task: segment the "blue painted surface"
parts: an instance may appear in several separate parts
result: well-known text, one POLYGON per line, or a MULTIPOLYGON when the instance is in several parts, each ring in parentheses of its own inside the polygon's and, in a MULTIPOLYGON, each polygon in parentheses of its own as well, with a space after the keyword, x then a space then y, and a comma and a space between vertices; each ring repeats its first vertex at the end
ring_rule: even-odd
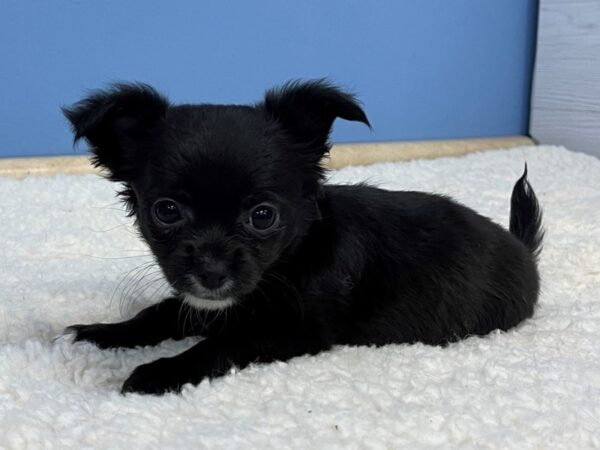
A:
POLYGON ((537 6, 535 0, 483 0, 341 1, 306 0, 295 2, 271 0, 239 1, 91 1, 3 0, 0 4, 0 155, 72 154, 71 135, 58 107, 78 100, 87 89, 100 87, 114 80, 140 80, 154 85, 176 102, 253 102, 260 99, 266 88, 293 78, 313 78, 327 76, 359 94, 375 130, 371 132, 361 125, 336 122, 333 138, 337 142, 421 139, 527 134, 530 84, 533 59, 537 6))

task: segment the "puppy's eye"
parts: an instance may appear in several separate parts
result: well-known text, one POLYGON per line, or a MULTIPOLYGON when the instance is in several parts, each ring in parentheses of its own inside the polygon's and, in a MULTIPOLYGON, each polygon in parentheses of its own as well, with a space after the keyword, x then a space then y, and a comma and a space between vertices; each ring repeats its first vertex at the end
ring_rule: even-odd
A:
POLYGON ((255 229, 261 231, 265 231, 271 228, 277 224, 278 220, 278 211, 274 206, 269 204, 264 203, 256 206, 251 210, 250 217, 250 225, 255 229))
POLYGON ((156 220, 160 223, 166 225, 171 225, 176 223, 182 220, 183 218, 178 205, 173 200, 167 199, 161 199, 154 203, 153 208, 153 213, 156 220))

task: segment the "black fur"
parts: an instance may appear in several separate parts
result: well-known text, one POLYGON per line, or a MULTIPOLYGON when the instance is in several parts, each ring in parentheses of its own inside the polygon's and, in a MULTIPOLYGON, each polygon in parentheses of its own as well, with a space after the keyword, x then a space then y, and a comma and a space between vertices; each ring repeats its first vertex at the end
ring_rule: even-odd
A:
POLYGON ((152 88, 139 84, 121 84, 96 93, 65 111, 76 137, 88 140, 97 164, 107 169, 109 178, 123 183, 125 200, 174 291, 173 296, 139 313, 131 320, 114 324, 78 325, 70 328, 77 340, 88 340, 103 348, 152 345, 169 338, 201 335, 207 338, 182 354, 138 367, 123 385, 123 392, 159 393, 179 390, 184 383, 197 383, 206 377, 222 376, 234 366, 242 368, 253 362, 270 362, 323 351, 335 345, 375 345, 422 342, 439 346, 471 335, 483 335, 495 329, 508 330, 532 315, 538 295, 539 281, 535 262, 542 240, 540 208, 524 173, 513 188, 510 233, 471 210, 443 196, 414 192, 391 192, 363 185, 339 186, 324 184, 320 160, 329 149, 328 137, 332 123, 338 117, 370 124, 355 98, 324 81, 294 82, 268 92, 263 102, 253 106, 225 105, 171 105, 152 88), (189 308, 209 308, 215 305, 228 310, 196 309, 194 323, 183 324, 189 308), (261 231, 260 219, 270 227, 261 231))

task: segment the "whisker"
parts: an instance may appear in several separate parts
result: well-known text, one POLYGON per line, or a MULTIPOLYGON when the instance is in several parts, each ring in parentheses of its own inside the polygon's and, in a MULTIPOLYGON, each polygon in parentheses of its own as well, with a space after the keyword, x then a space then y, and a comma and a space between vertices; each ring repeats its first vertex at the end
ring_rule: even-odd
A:
POLYGON ((171 287, 168 281, 161 275, 157 281, 162 281, 158 286, 148 297, 151 300, 155 298, 160 299, 162 300, 164 297, 164 293, 171 287), (158 295, 159 291, 162 294, 158 295))
POLYGON ((135 277, 130 278, 130 280, 125 286, 121 293, 119 302, 120 306, 120 310, 121 314, 128 310, 132 304, 131 294, 139 287, 142 282, 150 276, 154 276, 157 274, 156 263, 151 263, 145 265, 139 270, 135 272, 135 277))
POLYGON ((148 290, 150 289, 153 284, 158 284, 158 287, 155 287, 153 293, 155 293, 158 289, 163 287, 163 283, 164 283, 161 271, 155 271, 146 275, 146 277, 153 277, 152 279, 140 286, 136 289, 138 293, 132 299, 131 304, 133 305, 137 304, 142 296, 149 300, 153 297, 152 296, 146 295, 148 290))
POLYGON ((152 264, 152 262, 147 262, 134 267, 128 271, 123 275, 121 277, 119 281, 113 290, 110 299, 110 307, 112 307, 117 292, 120 292, 120 288, 130 279, 135 272, 136 276, 140 271, 152 264))

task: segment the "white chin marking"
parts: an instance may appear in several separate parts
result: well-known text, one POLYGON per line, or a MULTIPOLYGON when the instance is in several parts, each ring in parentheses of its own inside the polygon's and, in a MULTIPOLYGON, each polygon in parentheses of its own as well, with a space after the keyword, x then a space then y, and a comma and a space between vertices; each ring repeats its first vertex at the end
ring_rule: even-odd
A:
POLYGON ((224 299, 219 300, 203 299, 190 294, 184 294, 184 302, 193 307, 203 310, 222 310, 228 308, 234 304, 234 299, 229 297, 224 299))

